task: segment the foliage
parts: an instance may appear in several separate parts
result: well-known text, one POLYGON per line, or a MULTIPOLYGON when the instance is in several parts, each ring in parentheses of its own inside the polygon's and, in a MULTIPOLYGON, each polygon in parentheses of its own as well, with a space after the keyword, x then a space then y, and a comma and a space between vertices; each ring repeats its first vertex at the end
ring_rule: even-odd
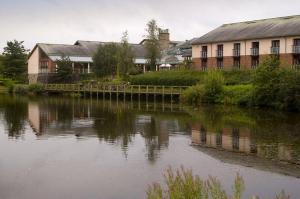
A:
MULTIPOLYGON (((147 194, 147 199, 226 199, 231 197, 227 194, 224 190, 221 184, 217 179, 213 177, 209 177, 208 180, 203 180, 198 176, 193 174, 191 170, 187 170, 182 167, 180 170, 173 171, 170 167, 164 176, 166 182, 167 190, 163 190, 160 184, 155 184, 149 187, 147 194)), ((233 189, 234 195, 234 199, 242 199, 242 194, 244 190, 244 182, 242 178, 237 174, 234 185, 233 189)))
POLYGON ((204 72, 187 70, 177 70, 175 71, 166 71, 150 72, 143 74, 132 76, 130 82, 135 85, 156 85, 175 86, 190 86, 195 85, 199 82, 203 82, 204 72))
POLYGON ((130 69, 133 68, 134 68, 134 56, 131 47, 128 42, 128 35, 127 31, 125 32, 124 33, 121 42, 121 44, 117 47, 119 48, 118 50, 117 71, 118 77, 124 77, 128 75, 130 69))
POLYGON ((56 61, 57 67, 57 80, 60 82, 69 82, 72 78, 73 71, 72 67, 72 63, 69 57, 63 56, 62 55, 61 59, 60 59, 56 61))
POLYGON ((9 93, 12 93, 14 89, 15 81, 11 80, 13 79, 7 78, 0 78, 0 85, 1 85, 5 86, 8 90, 9 93))
POLYGON ((147 29, 146 27, 147 34, 145 43, 145 47, 147 51, 146 58, 147 56, 147 63, 148 67, 151 71, 155 71, 156 67, 157 61, 161 56, 160 48, 159 43, 159 29, 157 23, 154 19, 151 19, 147 24, 147 29))
POLYGON ((224 78, 221 72, 217 70, 210 70, 205 77, 204 82, 205 98, 206 102, 215 102, 216 100, 222 93, 223 92, 224 78))
MULTIPOLYGON (((159 185, 161 184, 155 183, 147 189, 147 198, 150 199, 242 199, 245 186, 243 179, 238 173, 236 177, 232 188, 233 196, 230 196, 224 189, 222 185, 219 180, 214 177, 209 176, 208 180, 203 180, 198 176, 193 174, 191 170, 187 170, 182 167, 175 171, 171 168, 168 168, 164 176, 166 185, 166 190, 163 189, 164 186, 159 185)), ((276 196, 276 199, 290 199, 283 191, 280 194, 276 196)))
POLYGON ((259 66, 253 75, 253 81, 254 89, 253 93, 252 100, 253 105, 260 106, 265 106, 274 107, 282 109, 296 111, 300 111, 300 75, 299 71, 295 71, 293 70, 280 67, 280 61, 274 57, 270 57, 265 59, 263 63, 259 65, 259 66))
POLYGON ((44 92, 45 90, 44 91, 44 86, 41 84, 30 84, 28 87, 28 91, 35 94, 40 94, 44 92))
POLYGON ((17 94, 27 94, 28 92, 28 86, 26 85, 15 85, 14 87, 14 91, 13 92, 17 94))
POLYGON ((192 86, 185 90, 184 91, 180 97, 180 100, 186 104, 197 105, 201 103, 205 92, 204 90, 204 86, 202 85, 194 85, 196 86, 192 86))
POLYGON ((4 60, 4 56, 0 55, 0 75, 2 76, 4 72, 4 62, 3 64, 4 60))
POLYGON ((226 86, 227 85, 247 84, 249 84, 251 83, 251 79, 252 71, 250 70, 232 70, 230 71, 222 71, 224 78, 226 86))
POLYGON ((113 76, 115 75, 117 71, 118 59, 118 45, 114 43, 108 43, 110 44, 106 44, 100 45, 93 57, 93 63, 92 69, 97 76, 99 77, 103 77, 111 75, 113 76))
POLYGON ((3 75, 8 78, 17 79, 21 77, 25 74, 27 69, 26 65, 27 59, 27 54, 28 50, 26 50, 23 44, 25 42, 21 41, 13 40, 15 41, 8 41, 3 53, 4 57, 2 63, 3 61, 3 75))
POLYGON ((224 86, 223 93, 220 97, 219 99, 219 103, 235 105, 248 105, 251 103, 251 99, 253 90, 253 86, 250 84, 246 85, 238 85, 224 86))

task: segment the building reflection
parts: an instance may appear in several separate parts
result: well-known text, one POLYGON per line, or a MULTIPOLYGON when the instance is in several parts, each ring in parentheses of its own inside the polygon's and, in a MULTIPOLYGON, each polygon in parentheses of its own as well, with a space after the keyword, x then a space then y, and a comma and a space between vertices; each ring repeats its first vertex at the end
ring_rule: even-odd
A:
POLYGON ((230 152, 237 152, 250 155, 254 155, 262 158, 281 161, 289 162, 300 163, 299 159, 293 155, 294 150, 293 150, 291 145, 280 143, 273 143, 271 144, 265 143, 261 140, 257 140, 255 137, 251 137, 251 129, 244 127, 236 128, 230 127, 226 127, 218 131, 214 130, 208 130, 203 126, 199 125, 192 128, 192 144, 197 146, 210 148, 214 149, 218 149, 230 152))

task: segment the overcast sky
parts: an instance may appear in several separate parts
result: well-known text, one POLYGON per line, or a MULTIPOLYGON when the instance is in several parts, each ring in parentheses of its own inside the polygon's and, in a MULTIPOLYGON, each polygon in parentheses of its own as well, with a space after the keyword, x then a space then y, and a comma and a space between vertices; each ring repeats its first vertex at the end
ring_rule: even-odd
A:
POLYGON ((61 43, 72 44, 77 40, 119 41, 124 31, 128 30, 130 42, 137 43, 143 39, 146 23, 151 19, 155 19, 162 28, 169 28, 172 40, 184 40, 198 37, 219 26, 224 23, 238 22, 240 21, 300 14, 300 0, 0 0, 0 53, 7 41, 15 39, 20 40, 24 40, 26 48, 31 49, 37 43, 61 43))

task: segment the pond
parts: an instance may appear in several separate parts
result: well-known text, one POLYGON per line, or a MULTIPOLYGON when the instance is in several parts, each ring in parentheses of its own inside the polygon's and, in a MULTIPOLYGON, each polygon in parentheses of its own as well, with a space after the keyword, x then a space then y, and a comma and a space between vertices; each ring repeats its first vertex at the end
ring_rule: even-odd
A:
POLYGON ((154 182, 163 182, 163 172, 170 166, 177 169, 181 166, 192 169, 194 173, 206 179, 210 175, 217 177, 224 185, 224 189, 230 193, 233 181, 237 173, 243 176, 246 186, 245 199, 254 194, 264 198, 274 198, 275 194, 283 190, 294 198, 300 198, 300 115, 295 113, 277 112, 273 111, 240 109, 236 107, 214 106, 201 106, 197 110, 168 102, 162 103, 148 103, 136 101, 114 101, 53 97, 16 97, 0 94, 0 199, 14 199, 18 198, 27 199, 39 198, 48 199, 63 199, 67 198, 78 199, 86 198, 91 199, 122 199, 145 198, 147 187, 154 182))

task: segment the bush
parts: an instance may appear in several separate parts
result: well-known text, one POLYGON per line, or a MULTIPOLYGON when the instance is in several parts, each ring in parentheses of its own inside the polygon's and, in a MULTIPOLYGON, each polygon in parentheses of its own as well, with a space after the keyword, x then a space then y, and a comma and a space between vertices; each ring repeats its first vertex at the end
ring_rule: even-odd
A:
POLYGON ((138 85, 155 85, 174 86, 192 86, 202 81, 203 83, 203 77, 205 73, 205 72, 186 70, 178 70, 176 71, 167 71, 149 72, 140 75, 132 76, 130 80, 131 84, 138 85))
POLYGON ((241 105, 250 105, 251 101, 252 94, 253 90, 253 86, 250 84, 248 85, 240 85, 224 86, 223 94, 220 97, 219 102, 224 104, 241 105))
POLYGON ((194 105, 200 104, 201 103, 205 92, 204 90, 204 86, 202 85, 196 85, 191 87, 190 87, 184 91, 183 92, 181 96, 180 95, 180 100, 184 103, 194 105))
MULTIPOLYGON (((232 187, 233 191, 232 196, 225 192, 220 182, 215 178, 210 176, 207 180, 203 180, 198 176, 193 174, 191 170, 186 170, 182 167, 180 170, 174 171, 170 168, 167 171, 164 176, 166 184, 166 190, 164 190, 160 184, 156 183, 149 187, 147 193, 147 198, 150 199, 212 199, 230 199, 228 198, 237 199, 242 199, 245 186, 243 178, 238 174, 235 179, 234 183, 232 187)), ((277 194, 276 199, 288 199, 289 197, 283 191, 278 195, 277 194)))
POLYGON ((41 84, 30 84, 28 87, 28 91, 35 94, 40 94, 44 92, 45 90, 44 91, 44 86, 41 84))
POLYGON ((250 84, 251 82, 251 75, 253 72, 254 71, 246 70, 233 70, 231 71, 223 71, 223 74, 226 86, 227 85, 231 85, 246 84, 250 84))
POLYGON ((213 71, 209 71, 205 77, 204 84, 205 95, 205 100, 208 102, 215 102, 216 100, 222 93, 223 92, 224 78, 221 72, 216 70, 211 70, 213 71))
POLYGON ((28 92, 28 86, 26 85, 17 85, 15 86, 14 87, 14 91, 13 92, 17 94, 27 94, 28 92))
POLYGON ((273 57, 269 57, 259 66, 253 75, 253 83, 254 87, 252 99, 252 103, 257 106, 266 106, 273 107, 286 110, 296 111, 300 111, 300 75, 299 71, 297 71, 280 67, 280 63, 277 59, 273 57))

